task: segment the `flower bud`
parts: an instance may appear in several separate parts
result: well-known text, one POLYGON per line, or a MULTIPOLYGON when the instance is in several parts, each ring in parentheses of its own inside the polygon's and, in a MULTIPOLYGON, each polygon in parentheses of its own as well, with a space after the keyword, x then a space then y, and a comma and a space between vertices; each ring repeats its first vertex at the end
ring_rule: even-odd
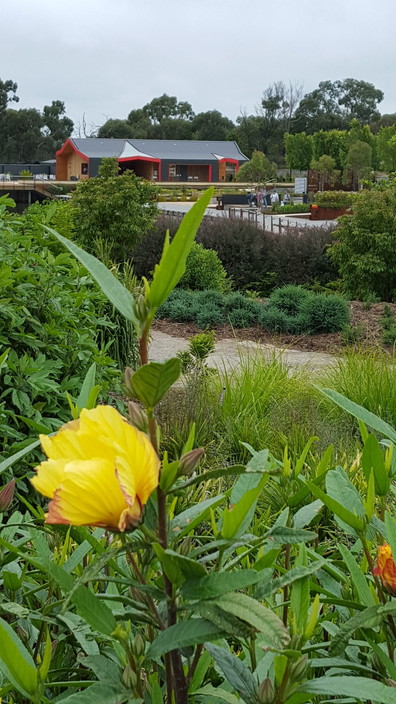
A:
POLYGON ((130 665, 128 664, 125 668, 123 674, 123 681, 126 687, 130 689, 134 692, 137 682, 137 676, 130 665))
POLYGON ((309 655, 305 654, 291 666, 291 679, 296 682, 300 681, 303 677, 307 668, 308 664, 308 656, 309 655))
POLYGON ((134 312, 137 318, 141 322, 145 322, 148 316, 149 308, 145 300, 145 296, 142 295, 135 299, 134 308, 134 312))
POLYGON ((148 420, 147 415, 141 406, 134 402, 129 402, 128 404, 129 416, 132 424, 139 430, 143 432, 147 432, 148 428, 148 420))
POLYGON ((137 633, 134 639, 132 644, 131 649, 136 658, 139 658, 143 656, 145 651, 145 646, 144 641, 140 633, 137 633))
POLYGON ((14 496, 15 486, 15 481, 11 480, 0 492, 0 513, 8 509, 12 502, 14 496))
POLYGON ((124 381, 125 385, 129 392, 130 390, 131 392, 131 379, 134 373, 131 367, 127 366, 125 369, 124 374, 124 381))
POLYGON ((261 704, 273 704, 275 695, 274 688, 270 679, 266 677, 261 683, 258 689, 257 696, 257 701, 261 704))
POLYGON ((180 461, 179 471, 179 475, 185 475, 187 476, 193 473, 198 466, 199 463, 204 452, 204 448, 197 448, 183 455, 180 461))

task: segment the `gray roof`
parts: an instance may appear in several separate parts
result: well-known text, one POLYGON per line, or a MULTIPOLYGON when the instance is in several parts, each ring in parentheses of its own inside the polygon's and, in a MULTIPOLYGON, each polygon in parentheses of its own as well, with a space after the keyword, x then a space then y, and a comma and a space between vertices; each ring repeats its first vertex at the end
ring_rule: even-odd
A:
POLYGON ((98 158, 119 156, 124 146, 126 140, 122 139, 102 138, 71 138, 71 140, 78 150, 84 154, 89 158, 98 158))
POLYGON ((247 157, 241 152, 236 142, 232 141, 179 140, 126 139, 98 138, 71 138, 77 149, 89 158, 98 158, 114 156, 119 157, 127 143, 142 154, 151 156, 158 159, 185 161, 192 160, 212 161, 219 157, 234 159, 241 161, 247 161, 247 157))

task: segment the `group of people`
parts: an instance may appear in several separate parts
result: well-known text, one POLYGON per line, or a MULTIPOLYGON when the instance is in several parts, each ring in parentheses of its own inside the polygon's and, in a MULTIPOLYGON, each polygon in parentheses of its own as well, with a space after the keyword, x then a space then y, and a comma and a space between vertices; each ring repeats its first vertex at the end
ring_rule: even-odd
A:
MULTIPOLYGON (((262 188, 261 188, 256 192, 250 191, 247 197, 249 206, 256 206, 260 208, 268 207, 280 202, 279 195, 274 188, 270 193, 262 188)), ((288 204, 292 201, 290 195, 287 191, 283 196, 282 203, 284 205, 288 204)))

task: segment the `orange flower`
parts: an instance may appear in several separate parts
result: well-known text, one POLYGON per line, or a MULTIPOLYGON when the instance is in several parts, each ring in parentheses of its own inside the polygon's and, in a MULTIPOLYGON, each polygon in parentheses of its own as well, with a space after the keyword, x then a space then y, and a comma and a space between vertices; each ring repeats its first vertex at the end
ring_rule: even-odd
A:
POLYGON ((127 423, 117 410, 109 406, 99 406, 92 410, 82 410, 80 419, 66 424, 54 437, 40 436, 42 447, 48 458, 36 468, 36 476, 31 480, 36 489, 50 499, 46 523, 55 524, 87 525, 104 527, 113 530, 123 531, 133 528, 141 521, 143 507, 158 484, 159 470, 159 460, 146 435, 127 423))
POLYGON ((382 583, 389 593, 396 597, 396 565, 392 556, 392 551, 389 544, 385 544, 378 547, 378 555, 376 565, 373 571, 373 574, 380 577, 382 583))

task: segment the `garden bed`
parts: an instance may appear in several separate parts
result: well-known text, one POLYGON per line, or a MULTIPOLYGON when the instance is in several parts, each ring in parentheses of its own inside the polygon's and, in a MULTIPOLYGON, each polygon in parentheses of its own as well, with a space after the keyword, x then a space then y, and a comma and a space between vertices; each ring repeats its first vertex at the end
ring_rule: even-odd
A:
MULTIPOLYGON (((342 333, 337 333, 313 335, 291 335, 270 333, 257 326, 237 329, 227 324, 215 329, 216 339, 236 338, 236 339, 275 343, 279 346, 287 346, 297 349, 336 353, 346 346, 342 338, 342 333)), ((367 304, 353 300, 350 304, 351 312, 351 326, 362 326, 363 332, 360 344, 367 346, 381 344, 381 331, 380 320, 384 310, 384 303, 375 303, 367 310, 367 304)), ((188 338, 202 331, 193 323, 180 323, 164 319, 154 321, 153 329, 165 332, 170 335, 188 338)), ((396 317, 396 304, 387 304, 391 310, 396 317)))

